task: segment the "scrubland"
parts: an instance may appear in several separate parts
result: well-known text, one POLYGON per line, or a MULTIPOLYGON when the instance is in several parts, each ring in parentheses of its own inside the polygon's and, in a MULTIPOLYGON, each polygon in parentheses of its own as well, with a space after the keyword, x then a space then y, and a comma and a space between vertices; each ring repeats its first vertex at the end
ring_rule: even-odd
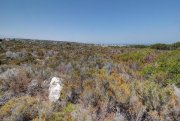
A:
POLYGON ((0 44, 0 121, 84 121, 180 121, 180 96, 179 92, 180 84, 180 43, 176 43, 171 45, 157 44, 150 46, 132 46, 118 47, 110 46, 104 47, 99 45, 75 43, 48 41, 14 40, 7 41, 3 40, 0 44), (58 77, 63 79, 63 86, 58 102, 50 102, 48 98, 49 90, 49 84, 52 77, 58 77))

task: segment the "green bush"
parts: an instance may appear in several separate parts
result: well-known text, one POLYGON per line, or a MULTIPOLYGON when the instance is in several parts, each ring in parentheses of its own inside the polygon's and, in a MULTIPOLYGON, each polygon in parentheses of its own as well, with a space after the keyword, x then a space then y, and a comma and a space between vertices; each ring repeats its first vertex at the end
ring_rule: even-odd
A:
POLYGON ((15 121, 24 120, 31 120, 39 116, 40 114, 45 113, 47 116, 51 109, 51 104, 48 102, 39 102, 38 99, 32 97, 26 96, 22 96, 24 97, 14 98, 5 103, 0 109, 0 119, 5 120, 11 120, 15 121))
POLYGON ((176 50, 177 51, 173 51, 162 54, 157 60, 156 62, 148 65, 144 68, 142 69, 142 73, 146 78, 147 79, 153 80, 164 85, 176 83, 174 84, 178 85, 176 84, 180 83, 179 76, 180 78, 180 51, 176 50))
POLYGON ((69 103, 63 108, 62 108, 60 112, 56 112, 52 113, 52 114, 48 120, 51 121, 74 121, 73 116, 72 118, 71 113, 74 109, 73 104, 69 103))
POLYGON ((180 42, 177 42, 171 45, 171 49, 175 50, 176 49, 180 49, 180 42))
POLYGON ((163 44, 159 43, 151 45, 150 44, 150 48, 154 49, 163 50, 175 50, 180 48, 180 42, 175 42, 177 43, 169 44, 163 44))
POLYGON ((137 94, 139 97, 144 103, 147 107, 148 110, 155 110, 159 111, 162 110, 164 105, 168 104, 169 100, 170 102, 172 98, 173 100, 173 92, 171 88, 167 88, 167 87, 165 88, 160 86, 156 83, 154 82, 146 81, 142 82, 136 81, 135 85, 135 89, 137 94))
POLYGON ((170 45, 158 43, 156 44, 154 44, 149 47, 153 49, 164 50, 170 50, 170 45))

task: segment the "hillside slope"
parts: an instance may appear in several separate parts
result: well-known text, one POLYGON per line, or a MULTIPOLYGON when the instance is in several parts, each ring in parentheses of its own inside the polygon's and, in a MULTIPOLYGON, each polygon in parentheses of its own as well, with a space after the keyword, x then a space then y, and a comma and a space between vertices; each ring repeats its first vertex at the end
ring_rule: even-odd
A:
POLYGON ((103 47, 89 44, 85 44, 62 42, 36 41, 27 40, 23 41, 19 40, 14 40, 12 41, 4 41, 0 42, 0 120, 9 121, 9 120, 18 121, 36 121, 40 120, 55 121, 114 121, 123 121, 127 120, 134 121, 148 120, 154 121, 158 120, 173 121, 180 120, 180 99, 179 95, 180 79, 180 50, 159 50, 148 47, 143 48, 127 47, 103 47), (56 96, 55 98, 50 93, 50 89, 56 96), (51 84, 53 77, 57 79, 51 84), (53 101, 49 99, 50 95, 53 101))

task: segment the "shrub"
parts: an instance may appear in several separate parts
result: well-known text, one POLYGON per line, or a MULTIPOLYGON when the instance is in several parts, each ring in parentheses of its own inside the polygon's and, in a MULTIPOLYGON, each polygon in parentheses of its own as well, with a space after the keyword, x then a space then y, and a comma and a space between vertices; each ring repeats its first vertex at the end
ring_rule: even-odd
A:
POLYGON ((8 51, 7 50, 6 55, 7 58, 16 59, 23 56, 24 54, 21 52, 14 52, 8 51))
POLYGON ((74 109, 73 105, 70 103, 69 103, 63 108, 62 108, 60 112, 56 112, 52 113, 52 114, 48 120, 51 121, 75 121, 71 115, 71 113, 74 109))
POLYGON ((22 72, 20 72, 16 78, 9 83, 10 86, 9 89, 13 94, 17 95, 21 93, 25 93, 27 91, 28 83, 31 81, 28 77, 27 79, 26 73, 22 72))
POLYGON ((10 69, 8 69, 2 73, 1 72, 0 78, 9 82, 11 80, 12 80, 17 77, 18 73, 19 73, 18 69, 14 68, 10 69))
POLYGON ((170 50, 170 46, 166 44, 156 43, 158 44, 154 44, 149 47, 153 49, 164 50, 170 50))
POLYGON ((38 99, 32 97, 26 96, 25 96, 18 98, 14 98, 10 100, 4 105, 0 108, 0 116, 1 120, 11 120, 15 121, 24 120, 32 120, 32 119, 37 117, 44 113, 47 115, 51 111, 51 107, 50 103, 46 102, 39 102, 38 99))
POLYGON ((100 101, 102 101, 102 99, 106 97, 105 96, 104 94, 104 97, 103 97, 101 92, 99 92, 99 90, 94 87, 93 88, 89 88, 88 86, 83 88, 85 89, 84 90, 82 94, 81 95, 82 101, 83 101, 85 106, 86 106, 90 105, 94 107, 97 106, 100 101))
POLYGON ((114 72, 109 75, 108 74, 104 69, 101 69, 96 75, 98 79, 96 86, 100 88, 99 89, 100 94, 102 98, 102 100, 105 95, 107 92, 108 97, 112 97, 118 102, 119 102, 123 103, 128 102, 128 101, 130 97, 131 92, 130 89, 130 85, 126 82, 125 81, 120 75, 114 72), (104 84, 104 80, 108 80, 107 81, 108 86, 105 86, 104 84), (104 91, 102 90, 106 90, 105 93, 103 93, 104 91))
POLYGON ((173 93, 171 88, 165 88, 158 85, 157 83, 148 81, 140 82, 136 81, 135 85, 135 89, 139 97, 142 101, 144 104, 145 105, 147 106, 147 110, 155 110, 160 111, 162 110, 164 105, 168 104, 169 100, 170 102, 172 98, 173 100, 173 93))
POLYGON ((176 49, 180 49, 180 42, 177 42, 171 45, 171 49, 175 50, 176 49))
POLYGON ((173 51, 165 53, 160 56, 159 57, 155 62, 156 63, 152 63, 144 67, 141 72, 147 78, 145 79, 149 79, 165 86, 169 84, 171 84, 175 83, 177 85, 179 83, 179 79, 178 78, 180 75, 180 51, 173 51))
POLYGON ((5 50, 1 44, 0 46, 0 53, 6 52, 5 51, 5 50))
POLYGON ((114 75, 113 73, 109 81, 109 87, 112 92, 113 90, 114 95, 115 93, 116 101, 123 103, 125 103, 129 101, 130 96, 131 92, 130 90, 130 86, 129 84, 125 82, 123 78, 117 74, 114 73, 114 75))
MULTIPOLYGON (((134 69, 136 70, 140 69, 142 66, 148 63, 153 62, 154 57, 155 59, 154 54, 155 56, 155 51, 151 49, 142 49, 138 50, 130 51, 119 56, 119 59, 125 62, 128 62, 128 64, 133 65, 133 64, 138 66, 134 69)), ((156 54, 158 54, 157 51, 156 54)))

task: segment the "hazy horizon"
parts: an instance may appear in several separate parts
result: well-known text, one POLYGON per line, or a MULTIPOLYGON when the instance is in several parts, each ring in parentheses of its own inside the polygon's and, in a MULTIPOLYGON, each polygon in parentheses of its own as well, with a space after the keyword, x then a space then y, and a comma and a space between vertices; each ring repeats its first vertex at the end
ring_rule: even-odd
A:
POLYGON ((0 37, 15 38, 38 39, 67 41, 76 42, 91 43, 114 44, 142 44, 165 43, 172 43, 180 41, 180 15, 178 11, 180 11, 180 0, 174 0, 171 1, 167 0, 155 0, 147 1, 139 0, 135 1, 131 0, 127 1, 121 0, 119 1, 115 0, 109 1, 111 0, 75 0, 77 1, 69 0, 64 1, 54 0, 47 0, 45 1, 41 0, 35 1, 37 0, 26 1, 28 0, 0 0, 0 15, 1 20, 0 25, 0 37))
POLYGON ((0 39, 13 39, 11 40, 15 39, 19 40, 18 39, 30 40, 43 41, 53 41, 68 42, 74 42, 88 44, 95 44, 110 45, 149 45, 161 43, 162 44, 172 44, 178 42, 180 42, 180 41, 170 42, 171 41, 167 42, 161 42, 147 43, 149 42, 143 43, 141 41, 141 43, 125 42, 127 43, 123 42, 125 43, 121 42, 123 43, 118 42, 114 43, 112 42, 106 43, 102 41, 103 42, 99 41, 95 42, 88 41, 90 42, 76 41, 60 40, 46 39, 42 39, 32 38, 28 38, 14 37, 4 37, 0 36, 0 39))

